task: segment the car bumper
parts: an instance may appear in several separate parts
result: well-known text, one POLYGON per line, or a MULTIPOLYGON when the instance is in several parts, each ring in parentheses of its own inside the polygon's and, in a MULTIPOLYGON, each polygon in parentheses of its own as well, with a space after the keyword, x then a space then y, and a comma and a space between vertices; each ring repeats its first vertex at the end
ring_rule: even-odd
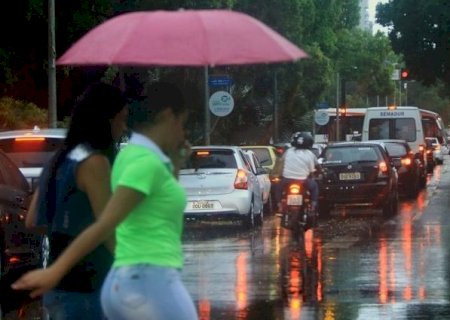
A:
POLYGON ((202 218, 207 219, 234 219, 236 218, 241 219, 250 212, 252 201, 252 193, 247 190, 236 190, 228 194, 214 195, 188 196, 187 203, 184 214, 185 218, 193 218, 198 219, 202 218), (196 204, 197 207, 203 207, 198 204, 213 204, 213 208, 207 207, 194 209, 192 204, 196 204))
POLYGON ((385 182, 380 182, 375 184, 343 185, 331 185, 321 186, 319 194, 319 201, 325 201, 330 204, 335 204, 353 206, 381 206, 389 196, 389 185, 385 182))

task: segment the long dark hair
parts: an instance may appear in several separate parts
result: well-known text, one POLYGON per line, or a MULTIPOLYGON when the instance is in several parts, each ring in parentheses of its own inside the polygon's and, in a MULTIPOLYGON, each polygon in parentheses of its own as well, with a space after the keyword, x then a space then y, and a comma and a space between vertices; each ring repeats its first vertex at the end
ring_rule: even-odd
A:
POLYGON ((69 128, 62 148, 56 152, 55 156, 51 160, 47 168, 41 178, 43 180, 40 184, 41 186, 45 185, 47 189, 47 198, 53 193, 51 185, 56 173, 57 169, 65 159, 68 153, 78 145, 84 143, 88 144, 93 148, 105 154, 112 162, 116 153, 115 142, 112 136, 111 120, 126 106, 126 100, 119 88, 101 82, 90 85, 82 95, 78 97, 73 110, 69 128))

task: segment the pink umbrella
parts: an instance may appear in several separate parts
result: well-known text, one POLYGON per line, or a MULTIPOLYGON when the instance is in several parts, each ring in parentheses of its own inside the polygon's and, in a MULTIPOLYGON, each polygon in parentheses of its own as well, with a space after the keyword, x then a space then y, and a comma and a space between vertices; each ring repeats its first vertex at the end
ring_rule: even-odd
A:
POLYGON ((153 65, 176 66, 207 66, 281 62, 293 61, 307 57, 306 53, 279 34, 261 22, 246 14, 225 10, 182 10, 178 11, 155 11, 126 13, 110 19, 91 30, 77 42, 58 59, 57 64, 62 65, 123 65, 146 66, 153 65))

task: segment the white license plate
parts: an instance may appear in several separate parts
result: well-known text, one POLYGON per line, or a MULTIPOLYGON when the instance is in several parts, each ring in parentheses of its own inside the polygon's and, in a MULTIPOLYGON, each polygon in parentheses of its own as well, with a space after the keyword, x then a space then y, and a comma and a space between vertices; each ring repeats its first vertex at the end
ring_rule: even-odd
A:
POLYGON ((339 175, 339 179, 342 180, 357 180, 361 179, 361 173, 359 172, 352 172, 350 173, 340 173, 339 175))
POLYGON ((193 201, 191 204, 191 208, 195 210, 201 210, 214 209, 214 202, 210 201, 193 201))
POLYGON ((302 195, 288 195, 287 198, 287 205, 296 206, 302 205, 302 195))

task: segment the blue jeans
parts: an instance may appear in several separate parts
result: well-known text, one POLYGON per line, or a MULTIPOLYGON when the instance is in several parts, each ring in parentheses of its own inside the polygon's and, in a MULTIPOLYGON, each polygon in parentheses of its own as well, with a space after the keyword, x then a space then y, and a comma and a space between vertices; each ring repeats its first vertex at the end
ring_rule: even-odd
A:
POLYGON ((81 319, 86 320, 94 320, 105 319, 100 304, 100 290, 90 293, 66 291, 54 289, 50 291, 43 296, 43 305, 47 314, 51 320, 77 320, 81 319))
POLYGON ((103 285, 101 296, 101 301, 103 309, 108 320, 123 320, 128 319, 132 320, 136 319, 143 320, 147 319, 158 320, 194 320, 198 319, 197 312, 190 296, 184 286, 181 280, 179 271, 175 269, 151 265, 137 265, 117 267, 111 269, 103 285))

